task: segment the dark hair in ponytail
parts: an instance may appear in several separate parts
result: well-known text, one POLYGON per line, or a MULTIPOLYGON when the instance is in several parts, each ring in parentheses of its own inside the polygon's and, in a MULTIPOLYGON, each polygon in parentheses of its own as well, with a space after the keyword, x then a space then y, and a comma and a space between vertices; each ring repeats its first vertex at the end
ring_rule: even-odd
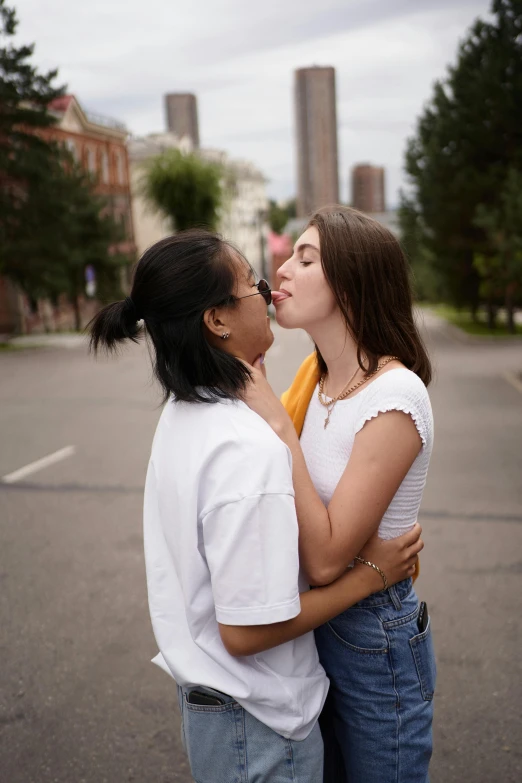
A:
POLYGON ((251 375, 241 361, 210 344, 204 335, 203 314, 207 309, 220 306, 237 306, 233 293, 237 272, 233 256, 240 257, 240 253, 218 235, 204 230, 191 229, 160 240, 145 252, 136 266, 130 297, 102 308, 89 324, 91 349, 96 353, 102 348, 112 352, 125 340, 139 341, 142 331, 138 322, 143 319, 154 347, 154 372, 163 389, 165 402, 172 393, 177 399, 189 402, 212 402, 239 397, 251 375))
POLYGON ((128 297, 124 300, 112 303, 103 308, 92 320, 87 326, 91 333, 90 346, 94 353, 98 352, 99 348, 103 347, 112 352, 119 343, 126 339, 138 342, 140 331, 136 310, 132 299, 128 297))

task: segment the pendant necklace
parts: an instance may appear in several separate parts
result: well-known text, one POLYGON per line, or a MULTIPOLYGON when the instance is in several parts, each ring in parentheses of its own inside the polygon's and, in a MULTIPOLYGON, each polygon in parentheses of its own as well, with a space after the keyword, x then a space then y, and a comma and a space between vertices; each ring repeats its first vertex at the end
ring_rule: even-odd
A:
POLYGON ((374 372, 364 376, 362 380, 352 386, 350 386, 360 368, 358 366, 347 385, 339 395, 332 399, 327 400, 324 389, 326 374, 322 375, 319 382, 318 398, 321 404, 327 408, 327 415, 324 422, 324 429, 326 429, 330 421, 330 417, 336 403, 340 400, 344 399, 355 390, 365 383, 391 361, 398 360, 398 357, 392 356, 380 362, 374 372))

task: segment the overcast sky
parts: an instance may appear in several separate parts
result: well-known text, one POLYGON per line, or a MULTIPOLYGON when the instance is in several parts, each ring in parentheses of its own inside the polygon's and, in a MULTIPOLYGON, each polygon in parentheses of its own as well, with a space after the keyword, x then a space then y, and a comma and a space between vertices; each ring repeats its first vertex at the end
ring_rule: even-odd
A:
POLYGON ((454 61, 458 43, 476 16, 487 16, 491 0, 261 0, 109 0, 7 0, 19 13, 18 42, 36 43, 35 62, 42 69, 58 67, 61 79, 86 109, 122 120, 135 135, 164 130, 163 93, 189 90, 197 94, 202 145, 224 149, 232 156, 251 160, 267 175, 269 194, 277 199, 294 195, 296 186, 294 144, 293 71, 314 64, 336 67, 341 197, 349 200, 348 175, 353 164, 367 161, 386 167, 388 205, 395 206, 402 177, 404 145, 426 100, 430 98, 433 81, 444 76, 446 65, 454 61))

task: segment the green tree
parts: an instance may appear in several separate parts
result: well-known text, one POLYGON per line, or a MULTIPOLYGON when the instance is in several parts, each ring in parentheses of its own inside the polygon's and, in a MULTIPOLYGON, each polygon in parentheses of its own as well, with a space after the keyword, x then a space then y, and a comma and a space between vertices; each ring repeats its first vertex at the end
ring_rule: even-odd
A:
POLYGON ((288 200, 286 203, 285 209, 287 213, 289 219, 296 218, 297 216, 297 208, 296 197, 288 200))
POLYGON ((482 203, 486 209, 497 208, 509 167, 522 169, 522 0, 494 0, 492 4, 492 21, 477 19, 460 47, 456 64, 450 68, 446 80, 435 85, 433 97, 419 119, 415 136, 409 140, 406 153, 406 170, 409 180, 408 195, 402 194, 401 222, 404 234, 411 232, 412 221, 416 222, 417 248, 426 250, 447 298, 459 305, 467 304, 476 310, 480 295, 480 277, 475 260, 479 255, 488 255, 489 238, 482 224, 476 222, 477 205, 482 203))
POLYGON ((117 298, 121 295, 122 268, 129 263, 129 259, 115 250, 123 238, 121 228, 117 226, 104 199, 95 195, 91 178, 65 152, 53 158, 49 177, 32 183, 26 194, 24 204, 24 233, 6 249, 10 259, 8 269, 9 275, 31 298, 49 297, 54 298, 63 293, 67 294, 75 309, 77 329, 81 329, 79 299, 85 288, 85 267, 90 264, 96 272, 97 296, 101 301, 117 298))
POLYGON ((131 259, 117 250, 119 244, 124 238, 123 229, 117 225, 105 199, 94 194, 92 188, 93 184, 89 175, 80 167, 76 165, 62 166, 62 175, 59 186, 62 191, 57 200, 68 203, 68 209, 61 212, 60 221, 62 226, 61 233, 62 238, 58 263, 62 279, 60 290, 67 294, 75 309, 76 328, 81 330, 79 299, 85 290, 85 270, 87 266, 93 266, 96 276, 96 296, 102 302, 114 300, 122 296, 122 276, 131 259))
POLYGON ((7 7, 4 0, 0 1, 0 271, 9 272, 9 250, 17 240, 24 239, 27 193, 34 182, 36 187, 48 180, 54 165, 54 149, 38 135, 38 131, 51 125, 54 121, 48 110, 49 103, 63 93, 63 88, 53 85, 57 75, 56 70, 40 75, 29 61, 33 53, 34 46, 15 47, 10 41, 16 30, 17 22, 15 10, 7 7))
POLYGON ((77 327, 79 327, 79 296, 85 288, 85 267, 88 263, 96 269, 98 296, 108 298, 120 294, 121 266, 129 261, 113 251, 122 236, 103 201, 93 194, 93 181, 74 162, 71 156, 57 144, 45 142, 38 132, 53 125, 54 119, 48 108, 51 101, 63 94, 63 87, 53 87, 57 71, 40 75, 30 63, 34 46, 15 47, 9 40, 15 34, 17 23, 15 11, 5 6, 5 0, 0 0, 0 40, 4 45, 0 47, 0 272, 9 277, 34 299, 68 294, 75 307, 77 327))
MULTIPOLYGON (((481 278, 484 294, 488 301, 493 301, 503 295, 507 318, 507 325, 510 332, 516 333, 514 315, 515 307, 520 298, 520 293, 522 286, 522 171, 510 168, 504 187, 501 191, 498 206, 491 207, 481 204, 477 206, 475 223, 485 231, 489 244, 489 252, 477 254, 474 260, 475 266, 481 278)), ((489 313, 490 328, 495 326, 493 314, 489 313)))
POLYGON ((142 182, 143 193, 149 204, 171 220, 173 230, 180 230, 200 226, 215 230, 219 222, 220 210, 223 200, 225 173, 220 165, 212 162, 205 161, 196 154, 184 154, 176 149, 171 149, 151 159, 145 166, 142 182))
POLYGON ((286 210, 278 205, 274 200, 270 200, 269 205, 268 220, 271 230, 277 234, 281 234, 283 231, 288 221, 288 215, 286 210))
POLYGON ((275 200, 270 200, 269 204, 268 221, 272 230, 277 234, 281 234, 289 220, 296 217, 296 198, 285 201, 281 207, 275 200))
POLYGON ((417 300, 428 302, 440 302, 444 297, 444 287, 433 261, 432 254, 423 240, 423 229, 422 220, 411 203, 404 196, 399 211, 399 220, 401 227, 401 242, 409 259, 412 273, 414 294, 417 300))

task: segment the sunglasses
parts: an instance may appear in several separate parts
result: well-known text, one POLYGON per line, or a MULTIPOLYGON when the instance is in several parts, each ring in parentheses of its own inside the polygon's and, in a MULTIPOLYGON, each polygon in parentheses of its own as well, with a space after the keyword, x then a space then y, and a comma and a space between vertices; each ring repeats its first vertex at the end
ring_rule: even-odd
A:
POLYGON ((256 285, 258 290, 256 294, 252 294, 240 297, 236 297, 236 299, 240 299, 247 298, 260 294, 264 299, 267 305, 270 305, 272 302, 272 294, 271 289, 269 283, 265 279, 261 279, 256 285))

